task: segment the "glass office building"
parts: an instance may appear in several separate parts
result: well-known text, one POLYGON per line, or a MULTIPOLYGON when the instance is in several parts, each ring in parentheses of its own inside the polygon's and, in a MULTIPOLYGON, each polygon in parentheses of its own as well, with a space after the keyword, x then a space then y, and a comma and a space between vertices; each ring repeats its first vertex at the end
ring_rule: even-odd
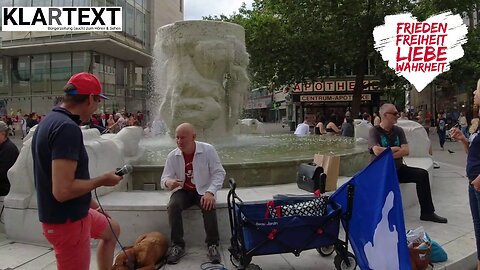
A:
POLYGON ((53 6, 57 7, 76 6, 121 6, 123 14, 123 30, 119 32, 10 32, 0 31, 0 115, 20 111, 24 113, 36 112, 41 115, 47 113, 63 94, 62 88, 72 74, 84 71, 97 75, 102 83, 104 91, 109 98, 102 103, 101 110, 108 113, 123 111, 128 112, 146 111, 148 95, 148 76, 152 60, 152 50, 155 30, 159 26, 183 19, 183 0, 164 0, 160 1, 146 0, 0 0, 0 6, 37 6, 53 6))

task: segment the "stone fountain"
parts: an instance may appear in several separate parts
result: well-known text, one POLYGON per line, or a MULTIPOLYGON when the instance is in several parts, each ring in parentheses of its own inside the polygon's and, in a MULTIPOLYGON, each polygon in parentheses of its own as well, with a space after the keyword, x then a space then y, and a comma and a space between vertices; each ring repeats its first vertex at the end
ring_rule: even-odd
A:
POLYGON ((174 131, 177 125, 187 121, 194 125, 200 138, 222 137, 232 135, 232 130, 243 109, 243 104, 249 82, 246 70, 249 60, 245 45, 245 36, 244 29, 236 24, 212 21, 184 21, 158 28, 154 50, 155 89, 162 101, 160 107, 160 113, 170 131, 174 131))
MULTIPOLYGON (((262 185, 291 182, 295 177, 297 165, 302 162, 310 162, 315 152, 334 153, 352 161, 342 168, 340 172, 350 175, 365 164, 365 148, 355 148, 355 142, 346 138, 332 137, 327 138, 318 136, 301 138, 291 135, 267 135, 257 132, 261 127, 250 129, 259 135, 232 135, 234 129, 245 131, 245 121, 239 121, 249 82, 246 71, 249 59, 245 46, 245 33, 242 27, 235 24, 213 21, 184 21, 158 28, 154 50, 155 93, 161 100, 159 113, 169 130, 170 137, 174 136, 174 131, 177 125, 184 122, 191 122, 197 130, 197 138, 215 145, 229 177, 236 177, 238 186, 262 185), (355 159, 352 153, 363 155, 359 159, 355 159)), ((158 187, 158 180, 163 170, 166 155, 175 147, 175 142, 168 138, 155 138, 141 141, 147 153, 136 163, 134 189, 158 187)))
MULTIPOLYGON (((140 140, 142 133, 140 128, 130 127, 123 129, 120 133, 100 135, 96 129, 83 130, 85 143, 89 157, 90 175, 94 177, 109 170, 119 167, 128 162, 134 164, 134 172, 119 185, 111 188, 99 188, 97 192, 112 217, 118 220, 122 227, 121 241, 131 244, 138 234, 153 230, 168 231, 166 212, 168 193, 142 191, 158 189, 166 154, 176 146, 171 138, 176 126, 183 122, 190 122, 195 126, 200 139, 215 145, 229 177, 235 177, 239 186, 270 185, 295 181, 297 164, 311 161, 314 153, 330 153, 342 156, 340 175, 352 175, 366 164, 369 159, 364 147, 356 147, 355 142, 349 139, 317 136, 298 137, 289 134, 279 135, 232 135, 241 114, 249 81, 246 70, 249 60, 245 47, 244 30, 241 26, 229 23, 209 21, 184 21, 158 28, 154 50, 155 89, 161 101, 158 112, 170 131, 168 136, 140 140)), ((3 218, 9 239, 27 242, 46 243, 39 227, 30 143, 33 129, 25 140, 18 160, 8 173, 12 183, 11 193, 4 200, 5 209, 3 218)), ((190 221, 190 228, 203 228, 193 217, 190 221)), ((229 228, 225 218, 219 225, 223 228, 229 228)), ((226 215, 224 202, 221 211, 220 215, 226 215)), ((192 235, 203 235, 192 229, 192 235)))

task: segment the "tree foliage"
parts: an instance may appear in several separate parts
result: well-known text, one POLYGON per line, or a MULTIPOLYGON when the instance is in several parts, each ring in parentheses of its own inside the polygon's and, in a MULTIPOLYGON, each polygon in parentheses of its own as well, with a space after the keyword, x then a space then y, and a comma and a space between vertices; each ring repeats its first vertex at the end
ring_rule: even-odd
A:
MULTIPOLYGON (((273 89, 281 85, 306 81, 321 80, 329 77, 334 66, 336 75, 340 76, 354 72, 356 81, 352 109, 354 113, 358 112, 362 91, 366 87, 363 83, 367 68, 367 62, 369 58, 375 61, 376 72, 380 80, 380 87, 395 85, 396 93, 387 93, 389 97, 394 97, 393 101, 403 101, 402 97, 407 82, 388 68, 374 48, 373 29, 377 26, 384 24, 384 16, 407 12, 411 12, 421 20, 450 9, 453 13, 472 12, 480 0, 423 0, 419 1, 401 0, 341 0, 329 1, 307 0, 254 0, 253 9, 247 10, 243 4, 238 13, 231 16, 209 17, 204 19, 229 21, 242 25, 246 32, 246 45, 251 57, 250 68, 253 86, 269 85, 273 89)), ((462 72, 476 79, 479 71, 477 63, 480 55, 478 31, 473 31, 469 36, 469 41, 465 49, 465 57, 452 65, 452 70, 444 76, 450 80, 459 80, 462 72)))

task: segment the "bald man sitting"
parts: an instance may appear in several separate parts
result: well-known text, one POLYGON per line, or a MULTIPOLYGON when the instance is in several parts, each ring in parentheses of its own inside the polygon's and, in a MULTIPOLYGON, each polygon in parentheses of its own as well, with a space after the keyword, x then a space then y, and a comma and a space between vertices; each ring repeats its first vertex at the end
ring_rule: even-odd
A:
POLYGON ((220 263, 220 255, 218 249, 219 237, 218 226, 215 207, 216 201, 215 196, 217 191, 222 188, 223 183, 225 176, 225 171, 222 166, 218 155, 214 147, 207 143, 195 141, 196 137, 196 133, 194 127, 189 123, 182 123, 176 129, 176 140, 177 148, 170 152, 167 157, 163 173, 161 179, 161 187, 170 189, 172 192, 168 206, 168 212, 171 231, 171 238, 172 246, 166 263, 175 264, 185 255, 185 242, 183 238, 184 232, 183 228, 182 211, 193 205, 198 205, 202 210, 206 235, 206 243, 208 247, 208 258, 213 263, 220 263))

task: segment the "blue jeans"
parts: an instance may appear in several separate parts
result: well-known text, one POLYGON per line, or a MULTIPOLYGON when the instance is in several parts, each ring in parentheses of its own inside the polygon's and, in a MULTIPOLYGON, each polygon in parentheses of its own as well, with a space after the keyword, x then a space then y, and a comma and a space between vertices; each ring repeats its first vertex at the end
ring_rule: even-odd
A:
POLYGON ((480 192, 476 191, 473 187, 469 185, 468 192, 469 190, 469 198, 470 206, 473 222, 475 235, 477 251, 477 259, 480 260, 480 192))
POLYGON ((469 135, 468 134, 468 127, 461 127, 461 130, 465 137, 468 139, 469 135))

